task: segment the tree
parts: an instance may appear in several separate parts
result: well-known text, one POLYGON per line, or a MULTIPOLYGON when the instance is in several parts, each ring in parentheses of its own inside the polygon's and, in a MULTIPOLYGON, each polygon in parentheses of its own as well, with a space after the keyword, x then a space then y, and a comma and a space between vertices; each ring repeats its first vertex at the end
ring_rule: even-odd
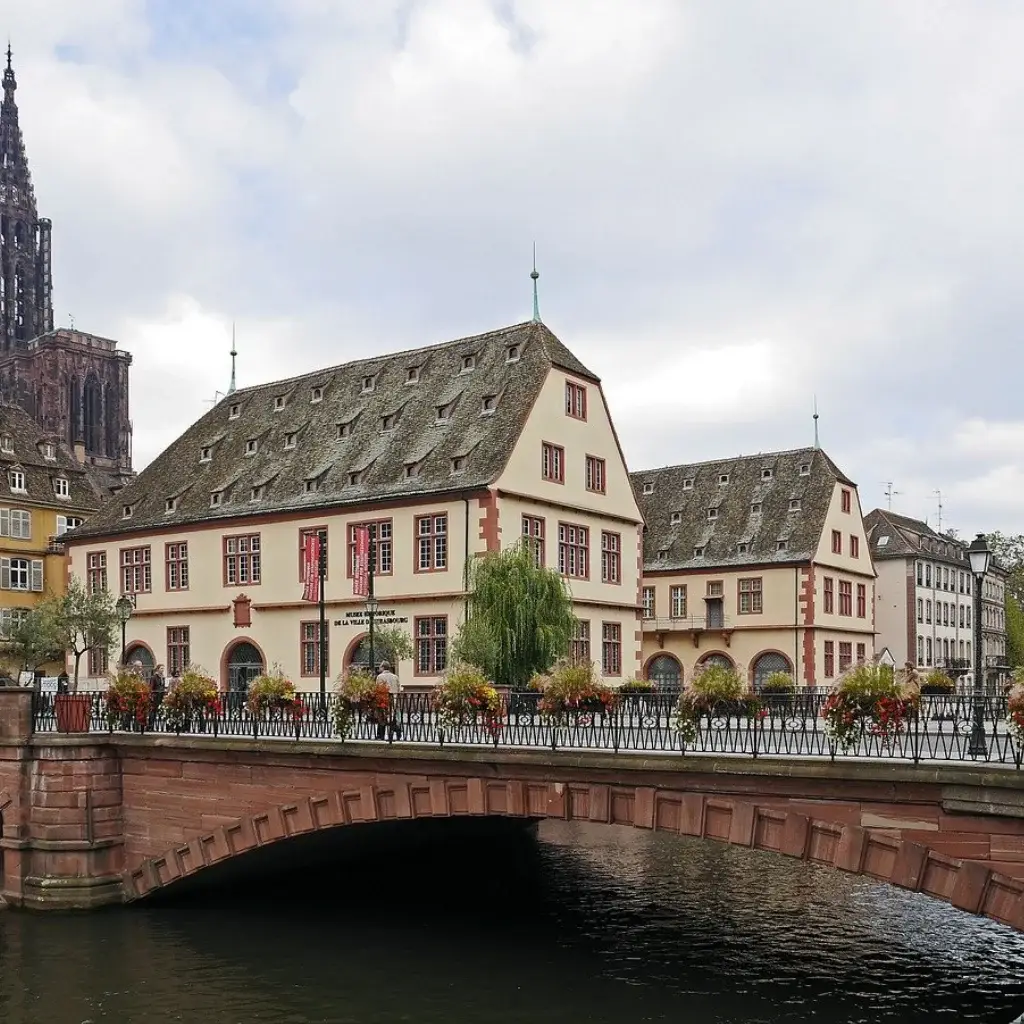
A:
POLYGON ((538 566, 529 544, 521 543, 502 552, 488 554, 473 562, 468 573, 467 616, 453 645, 453 660, 475 664, 499 685, 522 689, 535 673, 548 671, 557 659, 566 655, 578 624, 572 609, 572 597, 564 578, 554 570, 538 566))
POLYGON ((46 663, 63 660, 64 654, 60 639, 56 634, 51 605, 44 601, 25 615, 20 621, 13 623, 4 640, 5 651, 16 662, 18 670, 24 669, 34 672, 46 663))
POLYGON ((1006 599, 1005 620, 1007 635, 1007 655, 1010 666, 1014 668, 1024 665, 1024 609, 1016 597, 1008 593, 1006 599))
POLYGON ((1007 593, 1013 596, 1019 605, 1024 606, 1024 535, 1005 535, 998 531, 994 531, 986 536, 988 546, 999 563, 1009 574, 1006 583, 1007 593))
POLYGON ((40 604, 40 608, 49 606, 46 613, 52 616, 54 632, 61 649, 74 655, 74 676, 73 689, 77 690, 81 658, 91 650, 108 649, 114 642, 120 621, 111 594, 105 590, 89 593, 77 577, 71 577, 64 595, 50 597, 40 604))

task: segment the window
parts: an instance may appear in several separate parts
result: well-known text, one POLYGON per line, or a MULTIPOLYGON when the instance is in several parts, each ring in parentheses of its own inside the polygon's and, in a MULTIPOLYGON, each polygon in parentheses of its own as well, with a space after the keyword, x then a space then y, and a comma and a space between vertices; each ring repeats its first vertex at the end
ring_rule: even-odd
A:
MULTIPOLYGON (((959 628, 965 628, 965 606, 961 605, 959 608, 959 628)), ((919 599, 919 608, 921 603, 919 599)), ((918 621, 921 621, 920 616, 918 621)))
POLYGON ((589 578, 588 554, 589 548, 589 531, 587 527, 569 524, 560 523, 558 527, 558 571, 567 577, 584 579, 589 578))
POLYGON ((653 482, 645 482, 643 485, 643 495, 650 495, 654 493, 655 486, 653 482))
POLYGON ((261 553, 260 534, 255 534, 225 536, 223 540, 223 581, 225 586, 259 585, 261 581, 261 553))
POLYGON ((0 558, 0 589, 11 590, 41 592, 43 588, 43 561, 38 559, 8 558, 0 558))
POLYGON ((240 415, 240 404, 236 403, 229 406, 229 420, 237 419, 240 415))
POLYGON ((206 446, 201 448, 199 461, 202 463, 212 461, 212 447, 206 446))
POLYGON ((53 479, 54 492, 56 497, 66 499, 70 498, 70 489, 68 479, 61 477, 53 479))
POLYGON ((466 373, 472 371, 475 367, 475 354, 467 354, 462 357, 460 373, 466 373))
POLYGON ((880 548, 884 547, 888 545, 890 539, 888 535, 884 535, 879 538, 876 545, 880 548))
POLYGON ((842 554, 842 536, 841 532, 837 530, 833 530, 831 534, 831 549, 833 554, 842 554))
POLYGON ((760 514, 762 511, 762 502, 752 502, 750 508, 751 514, 760 514))
POLYGON ((866 618, 866 584, 857 584, 856 601, 857 599, 857 616, 861 618, 866 618))
POLYGON ((9 479, 9 485, 12 492, 26 493, 26 478, 24 472, 19 470, 11 470, 8 475, 9 479))
POLYGON ((508 345, 506 352, 506 363, 511 363, 518 362, 520 358, 520 345, 508 345))
POLYGON ((916 581, 918 586, 923 585, 923 568, 922 564, 919 560, 916 564, 916 581))
POLYGON ((217 507, 221 505, 223 497, 223 492, 219 491, 211 492, 210 501, 210 507, 217 507))
POLYGON ((859 558, 859 537, 851 534, 849 539, 850 549, 850 557, 855 558, 859 558))
MULTIPOLYGON (((693 558, 700 558, 704 557, 705 550, 703 546, 695 546, 693 550, 693 558)), ((666 550, 664 557, 667 557, 667 552, 666 550)), ((662 557, 660 552, 658 557, 662 557)))
POLYGON ((917 600, 917 623, 923 623, 924 619, 924 604, 923 599, 919 598, 917 600))
POLYGON ((670 587, 670 614, 672 618, 681 619, 687 617, 687 589, 686 585, 676 585, 670 587))
POLYGON ((337 439, 343 439, 351 436, 353 428, 353 420, 348 421, 337 424, 337 439))
POLYGON ((151 550, 148 545, 131 548, 124 548, 120 550, 121 583, 121 592, 127 594, 150 593, 152 589, 151 550))
POLYGON ((166 590, 171 591, 183 591, 189 589, 188 551, 187 542, 174 542, 165 545, 166 578, 166 590))
POLYGON ((729 474, 725 473, 719 475, 718 482, 720 486, 724 486, 728 485, 729 481, 729 474))
POLYGON ((591 664, 590 639, 590 620, 578 620, 576 624, 576 631, 571 642, 570 655, 574 665, 587 665, 591 664))
POLYGON ((286 405, 286 400, 285 396, 276 396, 274 402, 274 411, 276 412, 283 411, 286 405))
POLYGON ((310 399, 311 403, 318 403, 322 401, 323 395, 323 388, 319 386, 314 386, 311 390, 311 397, 310 399))
POLYGON ((943 625, 948 626, 949 624, 949 604, 944 601, 942 605, 943 611, 943 625))
POLYGON ((295 449, 297 442, 297 432, 287 432, 284 437, 284 447, 286 450, 295 449))
POLYGON ((390 431, 394 430, 397 422, 397 414, 391 413, 392 414, 387 414, 382 417, 382 425, 381 429, 384 431, 390 431))
POLYGON ((447 513, 416 517, 417 558, 416 565, 417 571, 422 572, 445 570, 447 566, 447 513))
POLYGON ((932 620, 932 600, 926 600, 925 605, 925 619, 926 623, 931 624, 932 620))
POLYGON ((165 514, 169 514, 175 512, 177 507, 177 498, 172 497, 165 500, 165 514))
POLYGON ((246 448, 245 455, 251 455, 256 454, 258 450, 258 439, 248 439, 246 443, 246 448))
POLYGON ((763 610, 762 578, 746 578, 738 580, 738 613, 743 614, 760 614, 763 610))
POLYGON ((453 407, 453 403, 447 403, 449 404, 441 405, 436 407, 436 422, 440 423, 448 421, 453 407))
POLYGON ((536 565, 540 567, 545 566, 545 520, 539 517, 524 515, 522 519, 522 535, 526 544, 533 552, 536 565))
POLYGON ((773 470, 770 468, 762 468, 761 473, 761 479, 767 481, 773 479, 773 470))
POLYGON ((924 665, 924 637, 920 635, 917 638, 917 665, 924 665))
POLYGON ((789 511, 792 512, 796 511, 800 511, 801 507, 801 498, 791 498, 789 502, 789 511))
POLYGON ((354 471, 347 474, 347 480, 348 486, 358 486, 361 481, 362 475, 361 471, 354 471))
POLYGON ((109 653, 107 648, 91 648, 88 653, 88 675, 94 678, 106 675, 109 670, 109 653))
POLYGON ((14 448, 13 438, 11 435, 4 433, 0 439, 0 449, 5 453, 14 453, 14 448))
POLYGON ((393 524, 391 519, 368 521, 349 525, 349 539, 348 577, 354 576, 356 552, 356 531, 359 526, 369 527, 371 539, 371 549, 374 555, 374 571, 376 575, 390 575, 393 570, 393 524))
POLYGON ((586 490, 605 494, 606 464, 604 459, 588 455, 586 459, 586 490))
POLYGON ((416 652, 415 674, 420 675, 437 675, 445 671, 447 664, 447 616, 415 618, 416 652))
POLYGON ((642 617, 645 619, 653 619, 655 616, 655 587, 644 587, 642 590, 642 617))
POLYGON ((932 567, 930 563, 925 565, 925 585, 930 588, 932 584, 932 567))
POLYGON ((925 663, 927 666, 931 666, 933 662, 933 641, 931 637, 926 638, 925 657, 925 663))
POLYGON ((838 665, 840 673, 849 669, 852 663, 852 643, 840 641, 839 644, 839 654, 838 665))
POLYGON ((804 463, 799 465, 799 476, 810 476, 810 463, 804 463))
POLYGON ((841 509, 843 513, 851 513, 851 492, 848 488, 841 491, 841 509))
POLYGON ((90 594, 94 594, 106 590, 108 585, 107 577, 106 552, 89 552, 86 557, 87 573, 87 587, 90 594))
POLYGON ((621 676, 621 624, 604 622, 602 626, 602 673, 606 676, 621 676))
POLYGON ((12 631, 23 623, 29 613, 29 609, 15 608, 0 608, 0 639, 8 639, 12 631))
POLYGON ((777 543, 777 551, 782 552, 786 551, 788 547, 788 542, 785 540, 779 540, 777 543))
POLYGON ((566 380, 565 393, 565 413, 570 417, 582 420, 587 419, 587 395, 585 386, 566 380))
POLYGON ((167 670, 170 676, 180 676, 190 664, 190 627, 186 626, 167 627, 167 670))
POLYGON ((852 616, 852 583, 849 581, 839 581, 839 615, 844 616, 852 616))
POLYGON ((423 461, 406 463, 404 467, 406 478, 418 478, 421 474, 423 466, 423 461))
POLYGON ((835 674, 835 664, 834 641, 824 641, 824 676, 831 679, 835 674))
MULTIPOLYGON (((320 675, 320 645, 318 641, 319 631, 319 622, 315 621, 300 622, 300 674, 307 677, 320 675)), ((329 659, 329 629, 325 629, 325 634, 323 639, 325 671, 328 671, 329 659)))
POLYGON ((420 366, 409 366, 407 370, 406 384, 414 384, 419 382, 420 378, 420 366))
POLYGON ((669 554, 668 549, 659 549, 656 556, 659 561, 663 561, 667 560, 669 554))
POLYGON ((724 583, 720 580, 715 581, 708 581, 706 589, 706 594, 708 597, 719 598, 724 596, 724 583))
POLYGON ((375 385, 375 375, 365 375, 362 380, 362 385, 361 389, 364 394, 373 392, 375 385))
POLYGON ((542 445, 542 478, 553 482, 564 483, 564 448, 544 441, 542 445))
POLYGON ((83 520, 78 517, 58 515, 56 518, 56 529, 58 537, 63 535, 69 530, 77 528, 83 524, 83 520))
POLYGON ((707 510, 707 520, 712 521, 717 520, 718 516, 718 507, 709 507, 707 510))
POLYGON ((972 657, 972 645, 970 639, 966 643, 966 658, 969 662, 972 657))
POLYGON ((692 490, 694 485, 694 478, 684 478, 682 486, 684 490, 692 490))
POLYGON ((31 513, 27 511, 16 509, 0 508, 0 536, 9 537, 16 539, 30 540, 32 533, 32 524, 31 513))
POLYGON ((262 500, 265 494, 265 485, 261 485, 252 486, 250 493, 250 501, 258 501, 262 500))
POLYGON ((856 648, 856 657, 858 663, 864 663, 866 660, 866 645, 863 643, 857 643, 856 648))
POLYGON ((749 550, 749 544, 744 542, 737 544, 737 554, 747 554, 749 550))
POLYGON ((681 511, 676 511, 671 513, 670 520, 670 525, 677 525, 681 524, 682 520, 682 515, 681 511))
POLYGON ((827 614, 834 614, 834 579, 830 577, 823 577, 823 611, 827 614))
POLYGON ((601 538, 601 576, 602 582, 616 584, 621 583, 621 536, 617 533, 602 531, 601 538))

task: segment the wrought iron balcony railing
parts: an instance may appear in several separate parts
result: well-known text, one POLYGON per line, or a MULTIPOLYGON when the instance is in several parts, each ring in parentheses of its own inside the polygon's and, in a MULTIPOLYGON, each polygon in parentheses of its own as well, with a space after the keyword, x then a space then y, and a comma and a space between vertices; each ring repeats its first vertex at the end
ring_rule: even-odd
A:
POLYGON ((731 619, 727 617, 703 616, 691 616, 687 617, 642 617, 642 627, 645 632, 674 632, 727 630, 735 628, 731 619))

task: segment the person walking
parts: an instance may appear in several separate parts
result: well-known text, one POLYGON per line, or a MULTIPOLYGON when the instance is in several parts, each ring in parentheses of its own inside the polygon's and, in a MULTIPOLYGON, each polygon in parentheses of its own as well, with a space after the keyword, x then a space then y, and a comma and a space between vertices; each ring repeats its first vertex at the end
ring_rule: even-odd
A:
POLYGON ((401 738, 402 730, 399 720, 398 700, 401 692, 401 685, 398 677, 392 670, 388 660, 383 660, 380 664, 376 682, 387 686, 390 696, 390 705, 386 720, 379 723, 377 731, 377 739, 385 739, 386 733, 389 740, 393 737, 401 738))

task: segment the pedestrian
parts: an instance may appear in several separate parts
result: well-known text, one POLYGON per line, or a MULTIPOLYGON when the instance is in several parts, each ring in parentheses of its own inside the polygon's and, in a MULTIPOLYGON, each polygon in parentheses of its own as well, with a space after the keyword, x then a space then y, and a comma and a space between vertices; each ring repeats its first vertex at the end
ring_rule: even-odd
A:
POLYGON ((393 737, 401 738, 402 730, 399 720, 398 700, 401 692, 401 685, 398 677, 392 670, 388 660, 383 660, 380 664, 376 682, 387 686, 390 696, 389 708, 386 719, 378 724, 377 739, 384 739, 386 733, 389 740, 393 737))
POLYGON ((166 686, 162 664, 157 664, 154 669, 149 681, 151 699, 149 721, 149 726, 151 730, 155 727, 157 715, 166 691, 166 686))

